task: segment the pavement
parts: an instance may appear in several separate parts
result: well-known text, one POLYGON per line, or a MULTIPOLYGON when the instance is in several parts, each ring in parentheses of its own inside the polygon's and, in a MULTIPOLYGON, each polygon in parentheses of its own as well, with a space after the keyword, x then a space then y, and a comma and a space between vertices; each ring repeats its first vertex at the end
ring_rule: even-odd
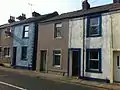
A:
MULTIPOLYGON (((63 84, 63 87, 66 87, 67 85, 71 86, 72 85, 74 86, 75 85, 76 87, 79 87, 80 86, 80 88, 83 88, 81 90, 88 90, 88 88, 87 89, 85 88, 84 87, 89 87, 90 88, 91 87, 91 88, 96 88, 96 89, 90 89, 90 90, 97 90, 97 89, 100 89, 100 90, 120 90, 120 84, 119 83, 109 84, 108 83, 104 83, 104 82, 97 82, 97 81, 88 81, 89 80, 77 79, 77 78, 70 78, 70 77, 60 76, 60 75, 53 75, 53 74, 48 74, 48 73, 40 73, 40 72, 36 72, 36 71, 23 70, 23 69, 12 69, 12 68, 6 68, 6 67, 2 67, 0 66, 0 72, 2 70, 2 72, 11 72, 11 73, 17 73, 18 75, 16 76, 21 77, 21 76, 19 76, 19 75, 25 75, 25 76, 28 76, 32 78, 33 77, 33 78, 37 78, 37 80, 40 79, 40 81, 43 80, 43 81, 46 81, 45 83, 47 82, 48 83, 49 80, 51 82, 53 81, 53 82, 60 83, 61 86, 61 83, 63 84), (48 80, 48 81, 45 80, 48 80), (65 84, 62 83, 65 83, 65 84), (71 85, 68 84, 71 84, 71 85), (84 87, 81 87, 84 86, 84 87), (66 85, 65 84, 66 84, 66 85), (64 86, 65 85, 65 86, 64 86)), ((68 89, 68 90, 77 90, 77 88, 76 89, 71 89, 72 87, 71 88, 67 88, 65 90, 68 89)), ((41 89, 41 90, 54 90, 54 89, 41 89)), ((51 86, 53 86, 55 84, 56 85, 55 83, 54 84, 52 83, 52 85, 51 86)), ((37 84, 36 81, 34 82, 35 83, 37 84)), ((59 86, 59 84, 57 84, 58 85, 57 87, 59 86)), ((40 84, 41 82, 39 82, 40 84)), ((33 90, 32 88, 31 90, 33 90)), ((61 88, 60 90, 62 90, 61 88)), ((1 80, 1 77, 0 80, 1 80)), ((34 79, 33 80, 34 81, 34 79)), ((48 85, 50 85, 48 84, 48 85)), ((36 87, 38 87, 36 86, 36 87)), ((5 75, 6 75, 6 74, 5 75)), ((27 77, 26 77, 27 78, 27 77)), ((28 81, 28 80, 27 80, 28 81)), ((11 82, 10 82, 11 83, 11 82)), ((23 85, 24 86, 24 85, 23 85)), ((38 85, 39 86, 39 85, 38 85)), ((43 86, 44 86, 44 85, 43 86)), ((48 86, 49 87, 49 86, 48 86)), ((52 87, 51 87, 52 88, 52 87)), ((57 89, 57 88, 56 88, 57 89)), ((1 89, 0 89, 1 90, 1 89)), ((29 89, 30 90, 30 89, 29 89)), ((35 90, 35 89, 34 89, 35 90)))

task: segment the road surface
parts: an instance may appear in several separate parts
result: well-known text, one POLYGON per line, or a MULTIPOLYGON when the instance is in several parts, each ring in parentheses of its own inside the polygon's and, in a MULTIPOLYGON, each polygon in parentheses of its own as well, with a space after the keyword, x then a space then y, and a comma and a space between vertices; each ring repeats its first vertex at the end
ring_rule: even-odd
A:
POLYGON ((91 87, 80 85, 68 84, 66 83, 56 82, 49 80, 43 79, 36 77, 32 77, 24 75, 18 74, 20 73, 12 72, 11 72, 0 70, 0 90, 102 90, 104 89, 99 89, 91 87))

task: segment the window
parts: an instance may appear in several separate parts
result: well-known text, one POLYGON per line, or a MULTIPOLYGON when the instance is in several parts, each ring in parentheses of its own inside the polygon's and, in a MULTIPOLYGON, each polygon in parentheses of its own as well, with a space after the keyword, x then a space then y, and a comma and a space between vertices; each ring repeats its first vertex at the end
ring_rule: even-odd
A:
POLYGON ((21 56, 22 61, 23 60, 27 60, 27 47, 22 47, 21 56))
POLYGON ((59 50, 54 50, 53 53, 53 66, 58 67, 60 67, 60 63, 61 55, 61 51, 59 50))
POLYGON ((92 16, 87 18, 87 35, 88 37, 92 37, 101 36, 101 16, 100 15, 98 16, 92 16))
POLYGON ((4 48, 4 56, 6 57, 10 57, 10 48, 4 48))
POLYGON ((117 56, 117 66, 120 66, 119 63, 119 56, 117 56))
POLYGON ((87 58, 86 65, 86 71, 90 71, 93 72, 91 71, 96 72, 101 72, 101 49, 87 49, 86 52, 86 60, 87 58))
POLYGON ((2 56, 2 47, 0 47, 0 59, 2 56))
POLYGON ((23 34, 23 38, 28 38, 28 36, 29 26, 27 24, 25 27, 24 25, 23 34))
POLYGON ((8 27, 5 31, 5 35, 6 37, 10 37, 11 35, 11 31, 12 31, 10 27, 8 27))
POLYGON ((55 23, 55 29, 54 34, 54 38, 62 38, 62 24, 61 23, 57 23, 56 25, 55 23))

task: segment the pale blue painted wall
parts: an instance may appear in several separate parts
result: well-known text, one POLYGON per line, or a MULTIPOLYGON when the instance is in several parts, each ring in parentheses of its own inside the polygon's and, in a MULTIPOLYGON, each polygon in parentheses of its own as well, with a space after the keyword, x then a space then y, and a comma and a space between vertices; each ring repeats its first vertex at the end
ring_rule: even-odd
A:
POLYGON ((14 30, 13 43, 13 47, 17 47, 16 60, 16 66, 28 67, 28 66, 32 64, 33 51, 34 43, 35 25, 34 23, 27 23, 29 24, 25 24, 14 26, 14 30), (21 60, 21 50, 22 46, 27 46, 28 47, 27 52, 27 56, 28 60, 24 61, 25 60, 21 60), (29 38, 28 39, 24 39, 22 36, 23 36, 23 29, 25 25, 29 25, 29 38))

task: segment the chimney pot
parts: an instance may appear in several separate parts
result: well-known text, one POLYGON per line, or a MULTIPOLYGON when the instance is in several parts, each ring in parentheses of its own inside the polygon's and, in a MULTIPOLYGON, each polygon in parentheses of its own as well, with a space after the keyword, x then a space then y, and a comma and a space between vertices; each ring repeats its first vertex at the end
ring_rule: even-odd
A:
POLYGON ((89 9, 90 7, 90 3, 89 5, 88 0, 84 0, 82 3, 82 9, 85 10, 89 9))
POLYGON ((120 3, 120 0, 113 0, 113 3, 120 3))

